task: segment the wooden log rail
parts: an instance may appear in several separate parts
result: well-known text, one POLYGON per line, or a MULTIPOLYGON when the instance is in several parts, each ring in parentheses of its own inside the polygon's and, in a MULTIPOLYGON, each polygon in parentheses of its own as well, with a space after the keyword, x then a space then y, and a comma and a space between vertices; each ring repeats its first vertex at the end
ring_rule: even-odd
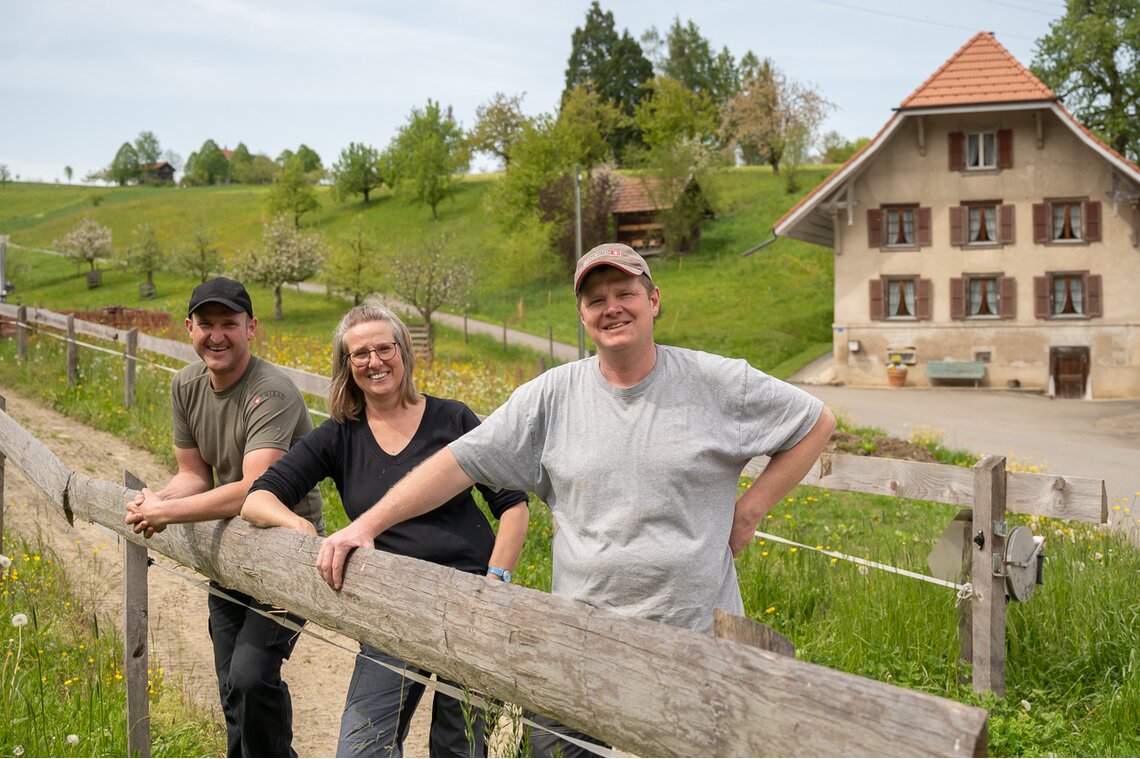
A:
POLYGON ((289 609, 313 621, 493 697, 538 711, 629 751, 645 755, 950 756, 983 755, 987 748, 987 714, 984 710, 659 623, 624 616, 518 586, 487 582, 484 578, 426 562, 364 548, 353 552, 342 591, 334 593, 314 570, 320 540, 284 529, 256 530, 240 520, 173 525, 146 542, 123 523, 124 505, 133 490, 68 470, 50 450, 0 410, 0 450, 71 524, 77 519, 98 523, 133 543, 146 546, 227 586, 289 609))

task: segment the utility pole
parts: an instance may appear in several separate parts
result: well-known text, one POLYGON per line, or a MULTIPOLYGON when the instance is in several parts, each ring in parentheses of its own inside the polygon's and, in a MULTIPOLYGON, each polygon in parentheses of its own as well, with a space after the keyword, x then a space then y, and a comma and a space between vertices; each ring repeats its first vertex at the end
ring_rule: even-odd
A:
MULTIPOLYGON (((576 261, 581 259, 583 254, 582 245, 581 197, 581 182, 579 165, 575 164, 574 170, 575 174, 575 202, 576 224, 576 261)), ((585 358, 585 339, 584 326, 580 318, 578 320, 578 349, 579 359, 585 358)))

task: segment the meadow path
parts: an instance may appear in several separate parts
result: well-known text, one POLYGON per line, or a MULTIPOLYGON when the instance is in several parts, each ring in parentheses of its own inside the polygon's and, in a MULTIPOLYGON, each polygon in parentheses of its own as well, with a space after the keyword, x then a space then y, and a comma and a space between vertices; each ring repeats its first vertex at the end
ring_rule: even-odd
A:
MULTIPOLYGON (((122 552, 118 536, 99 526, 79 521, 73 528, 51 510, 13 465, 7 467, 4 494, 5 532, 14 528, 24 537, 51 547, 65 565, 82 604, 121 627, 122 581, 122 552)), ((186 695, 221 719, 207 623, 207 594, 200 588, 155 567, 149 574, 151 656, 164 670, 167 687, 181 687, 186 695)), ((345 647, 337 648, 303 635, 282 674, 291 689, 294 711, 294 747, 301 756, 334 756, 342 706, 354 662, 355 640, 311 625, 316 633, 345 647)), ((6 398, 8 414, 55 453, 69 469, 113 482, 122 482, 124 469, 129 469, 148 483, 165 483, 171 474, 150 453, 130 446, 110 434, 95 430, 25 399, 6 388, 0 387, 0 394, 6 398)), ((405 746, 406 756, 426 756, 431 691, 425 695, 405 746)), ((156 554, 157 562, 186 576, 195 574, 156 554)))

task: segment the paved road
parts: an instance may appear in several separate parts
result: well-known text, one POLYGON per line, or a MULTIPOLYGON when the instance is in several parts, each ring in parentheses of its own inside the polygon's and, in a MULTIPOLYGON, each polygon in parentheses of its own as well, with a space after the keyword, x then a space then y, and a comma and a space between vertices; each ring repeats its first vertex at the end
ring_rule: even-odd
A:
POLYGON ((1087 401, 1051 400, 1040 395, 971 389, 885 388, 862 388, 821 385, 801 385, 853 423, 881 428, 893 435, 905 438, 917 428, 932 428, 942 432, 944 445, 980 453, 1004 455, 1023 464, 1045 464, 1049 473, 1105 479, 1111 520, 1140 519, 1140 450, 1140 399, 1087 401), (1112 510, 1117 502, 1127 509, 1136 506, 1129 515, 1112 510))

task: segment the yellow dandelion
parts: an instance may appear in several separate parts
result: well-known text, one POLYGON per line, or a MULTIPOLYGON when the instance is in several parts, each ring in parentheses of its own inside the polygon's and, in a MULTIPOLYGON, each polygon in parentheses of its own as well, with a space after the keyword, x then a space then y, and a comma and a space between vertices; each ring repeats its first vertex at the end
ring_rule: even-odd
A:
POLYGON ((775 605, 770 607, 768 607, 765 611, 766 614, 772 614, 776 609, 775 605))
POLYGON ((795 547, 793 547, 789 549, 791 553, 795 553, 799 550, 795 547))
POLYGON ((761 554, 762 557, 767 557, 769 554, 769 552, 767 551, 763 551, 761 554))

